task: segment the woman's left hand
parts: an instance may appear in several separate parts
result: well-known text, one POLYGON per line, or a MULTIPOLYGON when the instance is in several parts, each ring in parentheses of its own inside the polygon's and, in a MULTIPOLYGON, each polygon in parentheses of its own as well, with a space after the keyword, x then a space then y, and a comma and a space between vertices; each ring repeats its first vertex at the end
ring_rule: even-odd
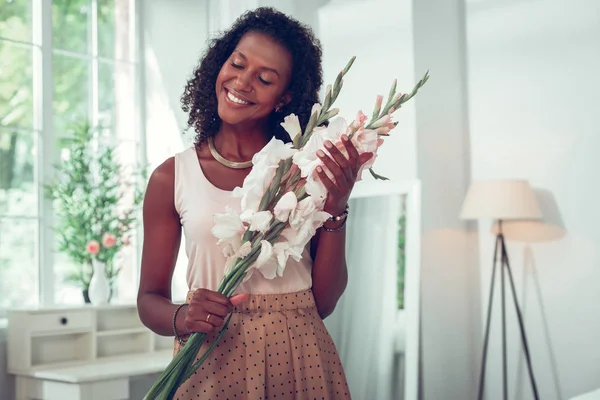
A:
POLYGON ((330 153, 331 157, 320 150, 316 153, 326 168, 334 175, 335 183, 328 177, 324 168, 316 167, 317 174, 327 189, 328 193, 324 206, 324 210, 333 216, 337 216, 344 212, 357 177, 358 172, 361 166, 372 158, 373 154, 369 152, 360 154, 346 135, 342 135, 342 142, 348 155, 348 158, 330 141, 325 142, 325 146, 330 153))

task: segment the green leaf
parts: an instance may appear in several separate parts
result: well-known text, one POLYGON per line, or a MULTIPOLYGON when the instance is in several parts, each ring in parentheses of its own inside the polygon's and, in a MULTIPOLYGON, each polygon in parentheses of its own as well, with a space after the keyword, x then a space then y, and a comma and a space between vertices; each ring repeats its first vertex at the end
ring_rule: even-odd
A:
POLYGON ((328 84, 326 91, 326 95, 323 106, 324 109, 328 109, 331 105, 332 101, 332 87, 329 85, 328 84))
POLYGON ((352 66, 356 59, 356 56, 353 56, 349 61, 344 69, 343 68, 342 74, 345 75, 347 74, 349 70, 352 66))
POLYGON ((309 135, 312 131, 316 125, 319 114, 317 111, 313 112, 306 127, 305 131, 301 140, 301 147, 305 144, 308 139, 309 135))
POLYGON ((379 175, 371 168, 369 168, 369 171, 374 178, 378 180, 389 180, 389 178, 379 175))

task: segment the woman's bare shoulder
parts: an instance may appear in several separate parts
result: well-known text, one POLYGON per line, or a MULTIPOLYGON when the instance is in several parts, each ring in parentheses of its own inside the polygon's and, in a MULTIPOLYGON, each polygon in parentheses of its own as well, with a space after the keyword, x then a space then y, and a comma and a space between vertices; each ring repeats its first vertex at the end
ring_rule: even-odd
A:
POLYGON ((170 157, 156 167, 150 176, 147 186, 146 195, 146 203, 149 199, 153 204, 160 203, 164 205, 165 201, 171 200, 170 203, 172 203, 172 196, 165 196, 166 193, 172 193, 174 189, 175 173, 175 157, 170 157))
POLYGON ((150 179, 155 178, 153 179, 161 181, 167 179, 173 180, 175 171, 175 157, 169 157, 159 165, 155 169, 151 175, 150 179))

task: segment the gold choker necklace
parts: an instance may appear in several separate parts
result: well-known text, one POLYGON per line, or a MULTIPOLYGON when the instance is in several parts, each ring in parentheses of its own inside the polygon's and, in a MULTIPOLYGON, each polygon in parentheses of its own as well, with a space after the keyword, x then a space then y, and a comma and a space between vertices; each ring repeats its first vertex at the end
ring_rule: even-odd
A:
POLYGON ((230 168, 235 169, 241 169, 248 168, 252 166, 252 160, 241 162, 236 162, 225 159, 224 157, 220 155, 214 146, 213 138, 209 136, 208 141, 208 146, 211 154, 215 159, 217 161, 223 165, 230 168))

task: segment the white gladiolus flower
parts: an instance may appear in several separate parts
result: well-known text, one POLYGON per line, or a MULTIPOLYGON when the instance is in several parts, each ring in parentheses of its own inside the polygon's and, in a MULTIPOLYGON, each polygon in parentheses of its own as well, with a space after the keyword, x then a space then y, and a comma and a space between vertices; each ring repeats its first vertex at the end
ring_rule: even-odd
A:
POLYGON ((296 207, 298 202, 296 196, 294 192, 290 191, 283 195, 274 208, 274 214, 276 219, 281 222, 286 222, 288 219, 290 214, 296 207))
POLYGON ((359 154, 369 152, 373 153, 373 157, 360 167, 357 175, 356 182, 362 180, 362 174, 364 170, 372 167, 377 156, 377 151, 383 142, 383 140, 378 135, 377 131, 374 130, 361 128, 352 137, 351 141, 356 148, 359 154))
POLYGON ((312 197, 309 196, 299 202, 297 206, 291 213, 289 222, 291 227, 294 229, 299 229, 300 227, 309 216, 317 210, 314 202, 312 197))
POLYGON ((251 210, 257 212, 262 198, 275 177, 280 161, 285 160, 293 156, 298 151, 292 148, 293 143, 285 143, 278 139, 272 138, 266 146, 259 152, 254 155, 253 160, 253 168, 244 180, 242 187, 236 187, 231 194, 236 197, 242 197, 241 205, 243 211, 251 210))
POLYGON ((277 168, 277 164, 271 165, 266 165, 264 162, 258 165, 255 165, 250 173, 246 177, 242 187, 236 187, 232 193, 233 197, 242 197, 241 204, 242 210, 247 210, 258 211, 261 199, 275 176, 277 168))
POLYGON ((343 118, 339 117, 331 121, 327 127, 319 127, 314 129, 310 138, 304 147, 293 156, 293 163, 300 168, 302 177, 306 177, 311 176, 315 168, 322 163, 317 155, 317 151, 321 150, 329 154, 324 145, 325 141, 330 141, 335 144, 341 141, 341 136, 347 133, 348 129, 348 124, 343 118))
POLYGON ((286 266, 288 258, 291 257, 296 261, 300 261, 302 257, 302 250, 295 247, 291 247, 289 243, 284 241, 285 242, 279 242, 274 245, 273 244, 273 248, 277 262, 277 275, 281 277, 282 276, 286 266))
POLYGON ((316 232, 316 229, 321 226, 324 221, 331 217, 331 214, 319 210, 316 205, 313 198, 310 196, 299 202, 297 207, 290 215, 289 222, 289 226, 280 234, 285 237, 292 247, 297 250, 304 248, 308 242, 316 232))
POLYGON ((294 114, 290 114, 284 118, 284 122, 280 124, 289 135, 292 139, 298 135, 299 134, 301 134, 301 128, 300 123, 298 117, 294 114))
POLYGON ((215 224, 211 231, 218 240, 217 243, 219 245, 223 244, 223 254, 227 257, 232 256, 240 248, 243 234, 245 228, 239 215, 231 207, 226 206, 226 212, 222 214, 216 214, 214 218, 215 220, 215 224))
POLYGON ((259 255, 256 261, 254 268, 261 272, 262 275, 267 279, 273 279, 277 274, 277 266, 276 261, 273 256, 274 255, 273 248, 272 244, 265 240, 261 240, 261 250, 259 255))
POLYGON ((301 176, 304 177, 310 176, 316 167, 321 164, 321 162, 317 155, 317 150, 324 148, 324 133, 326 133, 326 128, 320 127, 314 130, 310 138, 301 151, 294 154, 293 159, 293 163, 298 166, 301 171, 301 176))
POLYGON ((308 195, 312 197, 313 201, 318 208, 322 207, 325 201, 327 194, 327 190, 321 180, 313 175, 310 175, 307 179, 305 185, 305 190, 308 195))
POLYGON ((225 275, 229 275, 237 259, 246 257, 250 252, 252 248, 251 242, 246 242, 230 257, 229 257, 225 266, 224 273, 225 275))
POLYGON ((273 214, 269 211, 262 211, 253 214, 250 220, 250 230, 253 231, 266 232, 268 229, 273 218, 273 214))
MULTIPOLYGON (((253 158, 253 166, 277 166, 281 160, 285 160, 293 156, 298 150, 291 147, 294 145, 291 143, 285 143, 281 140, 273 137, 261 151, 255 154, 253 158)), ((259 170, 258 174, 263 174, 259 170)))

